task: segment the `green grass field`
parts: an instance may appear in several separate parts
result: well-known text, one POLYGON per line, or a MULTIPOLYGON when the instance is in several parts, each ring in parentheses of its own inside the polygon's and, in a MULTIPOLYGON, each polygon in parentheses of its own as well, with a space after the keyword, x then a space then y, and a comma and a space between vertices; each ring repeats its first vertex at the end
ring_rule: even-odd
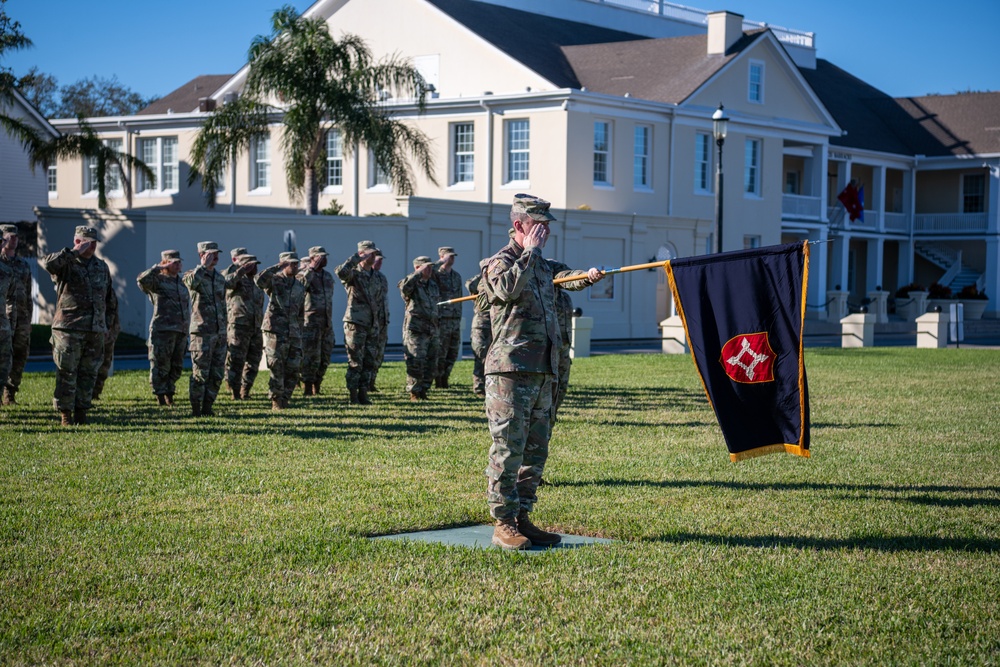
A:
POLYGON ((293 409, 276 415, 267 408, 265 373, 247 404, 220 398, 215 419, 192 420, 184 408, 156 408, 142 372, 121 373, 110 379, 91 426, 61 429, 51 404, 52 374, 29 375, 16 407, 0 410, 0 664, 582 664, 997 664, 1000 653, 1000 350, 807 349, 812 415, 812 459, 777 454, 732 464, 689 357, 649 355, 595 357, 574 363, 570 394, 557 426, 535 520, 545 528, 617 539, 609 545, 530 555, 366 539, 376 535, 487 522, 484 473, 488 436, 481 405, 470 392, 471 361, 457 365, 452 389, 434 391, 429 405, 406 401, 401 363, 384 367, 374 407, 346 406, 342 366, 331 367, 321 398, 293 400, 293 409))

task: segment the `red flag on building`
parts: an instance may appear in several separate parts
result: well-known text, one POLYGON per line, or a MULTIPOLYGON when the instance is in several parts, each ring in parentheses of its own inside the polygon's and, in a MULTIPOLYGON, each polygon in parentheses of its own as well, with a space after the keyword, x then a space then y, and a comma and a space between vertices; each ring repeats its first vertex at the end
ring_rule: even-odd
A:
POLYGON ((852 180, 837 197, 846 209, 851 222, 860 219, 863 221, 863 185, 860 193, 854 182, 856 181, 852 180))

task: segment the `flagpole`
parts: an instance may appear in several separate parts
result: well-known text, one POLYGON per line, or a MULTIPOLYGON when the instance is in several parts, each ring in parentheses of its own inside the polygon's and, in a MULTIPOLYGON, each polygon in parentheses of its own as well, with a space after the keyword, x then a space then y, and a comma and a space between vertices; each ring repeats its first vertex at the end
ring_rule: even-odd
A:
MULTIPOLYGON (((660 261, 608 269, 602 269, 602 272, 605 276, 614 274, 653 268, 664 268, 668 261, 660 261)), ((583 273, 575 275, 566 276, 553 280, 554 285, 577 281, 587 279, 587 274, 583 273)), ((436 303, 440 306, 474 300, 477 295, 470 295, 436 303)))

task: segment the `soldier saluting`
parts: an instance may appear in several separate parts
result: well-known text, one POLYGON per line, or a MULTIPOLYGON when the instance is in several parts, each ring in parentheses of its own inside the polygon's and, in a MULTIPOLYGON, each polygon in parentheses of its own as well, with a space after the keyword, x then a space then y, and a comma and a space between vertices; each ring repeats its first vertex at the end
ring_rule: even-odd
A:
POLYGON ((184 353, 187 347, 187 337, 190 324, 190 300, 188 290, 181 280, 182 259, 179 250, 170 249, 161 252, 161 261, 137 276, 138 286, 149 298, 153 305, 153 314, 150 322, 148 342, 150 369, 150 385, 159 405, 173 406, 176 383, 182 374, 184 353))
POLYGON ((39 265, 50 274, 56 286, 57 302, 52 327, 53 356, 57 369, 54 403, 61 416, 61 425, 86 424, 99 367, 103 360, 104 347, 109 330, 113 289, 109 268, 103 260, 95 256, 98 240, 97 229, 85 226, 77 226, 74 233, 73 246, 45 256, 39 260, 39 265))
POLYGON ((302 311, 306 293, 305 288, 296 278, 299 266, 299 258, 295 252, 282 252, 279 256, 279 263, 263 270, 256 278, 257 285, 267 293, 269 301, 263 324, 265 354, 270 375, 269 387, 273 410, 281 410, 287 408, 293 391, 298 382, 302 356, 302 311))
POLYGON ((227 318, 225 296, 227 280, 235 281, 235 273, 227 278, 215 269, 220 253, 217 243, 208 241, 198 242, 199 266, 183 274, 183 282, 190 292, 192 310, 189 333, 190 337, 189 349, 192 362, 192 372, 189 385, 190 400, 193 417, 214 416, 212 407, 217 397, 224 375, 224 365, 227 348, 227 318))
POLYGON ((26 260, 15 255, 19 240, 17 225, 9 224, 0 227, 3 239, 2 249, 0 249, 0 264, 12 270, 15 293, 12 298, 8 295, 6 306, 7 317, 12 328, 12 358, 10 371, 3 390, 3 405, 16 404, 15 397, 19 388, 30 345, 31 325, 33 310, 31 269, 26 260))

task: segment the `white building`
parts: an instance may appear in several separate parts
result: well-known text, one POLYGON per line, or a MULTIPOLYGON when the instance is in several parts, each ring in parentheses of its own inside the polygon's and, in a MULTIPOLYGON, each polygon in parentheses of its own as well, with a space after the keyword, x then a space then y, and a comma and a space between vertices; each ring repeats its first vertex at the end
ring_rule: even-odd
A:
MULTIPOLYGON (((997 317, 1000 269, 1000 92, 895 100, 817 56, 814 34, 751 23, 729 12, 707 13, 658 1, 596 0, 318 0, 305 14, 327 20, 335 35, 345 32, 361 35, 377 53, 409 56, 436 90, 420 117, 412 100, 386 100, 392 111, 423 129, 435 145, 438 185, 420 178, 416 195, 439 211, 449 203, 475 220, 458 268, 466 276, 505 240, 504 211, 514 193, 526 190, 548 199, 570 219, 558 255, 567 261, 612 265, 646 262, 662 246, 690 256, 714 249, 716 149, 710 116, 722 102, 731 121, 723 149, 724 250, 803 239, 832 242, 814 248, 807 303, 809 317, 824 318, 828 291, 840 285, 857 305, 876 287, 890 291, 912 282, 973 281, 990 296, 988 316, 997 317), (865 186, 865 220, 848 222, 836 196, 852 178, 865 186)), ((201 76, 132 117, 89 120, 107 140, 145 160, 158 173, 157 190, 139 187, 133 208, 205 214, 205 201, 198 185, 188 188, 186 157, 203 118, 242 88, 246 69, 231 76, 201 76)), ((350 156, 331 127, 321 210, 335 200, 351 214, 408 214, 410 205, 383 182, 363 146, 350 156)), ((277 125, 271 137, 239 158, 216 207, 237 216, 291 211, 277 125)), ((596 318, 595 338, 656 336, 655 319, 669 308, 665 289, 654 289, 586 306, 596 318)), ((50 207, 79 209, 97 206, 89 163, 66 160, 51 185, 50 207)), ((425 254, 455 239, 437 235, 433 227, 398 245, 403 253, 425 254)), ((357 239, 333 237, 324 241, 339 256, 357 239)), ((75 119, 52 122, 62 131, 74 131, 75 119)), ((161 248, 143 245, 143 258, 154 258, 161 248)), ((396 272, 406 271, 409 256, 397 258, 396 272)), ((303 220, 301 225, 335 225, 335 221, 303 220)), ((370 217, 370 228, 388 221, 370 217)))

